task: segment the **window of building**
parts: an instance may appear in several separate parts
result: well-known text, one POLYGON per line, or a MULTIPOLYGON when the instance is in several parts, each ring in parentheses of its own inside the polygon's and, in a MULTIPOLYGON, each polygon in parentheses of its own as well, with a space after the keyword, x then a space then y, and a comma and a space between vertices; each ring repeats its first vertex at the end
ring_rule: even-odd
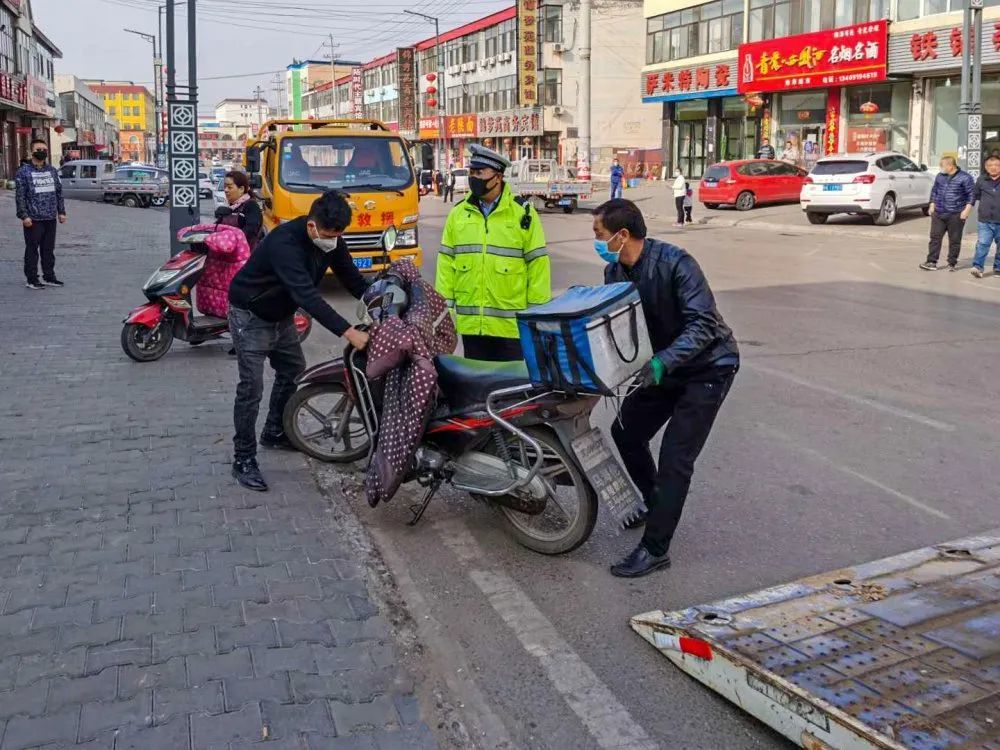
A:
MULTIPOLYGON (((749 31, 749 40, 753 41, 863 23, 890 17, 890 0, 750 0, 749 31)), ((947 0, 912 0, 917 2, 950 2, 947 0)), ((899 0, 900 9, 911 0, 899 0)), ((949 0, 955 4, 962 0, 949 0)))
POLYGON ((13 16, 9 11, 4 8, 0 8, 0 70, 8 72, 16 72, 16 49, 12 30, 14 26, 13 16))
POLYGON ((681 59, 691 56, 713 53, 736 49, 743 40, 743 0, 716 0, 704 5, 658 16, 647 20, 646 62, 650 64, 681 59))
POLYGON ((540 12, 539 25, 539 38, 544 42, 563 42, 562 25, 562 5, 547 5, 542 8, 540 12))
MULTIPOLYGON (((964 9, 964 0, 897 0, 897 20, 910 20, 925 16, 964 9)), ((984 0, 983 5, 987 7, 1000 7, 1000 0, 984 0)), ((885 3, 887 9, 889 3, 885 3)))
POLYGON ((559 105, 562 103, 561 96, 562 90, 561 69, 546 69, 541 72, 540 79, 538 86, 538 100, 540 104, 544 106, 559 105))

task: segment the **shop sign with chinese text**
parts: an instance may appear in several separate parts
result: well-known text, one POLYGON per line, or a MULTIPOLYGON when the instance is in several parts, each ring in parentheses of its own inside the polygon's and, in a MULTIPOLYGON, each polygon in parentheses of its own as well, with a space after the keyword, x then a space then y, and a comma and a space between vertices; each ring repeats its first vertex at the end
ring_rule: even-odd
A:
POLYGON ((477 138, 477 116, 474 114, 462 114, 460 115, 449 115, 445 119, 446 138, 477 138))
POLYGON ((55 113, 55 108, 48 103, 48 87, 45 80, 28 75, 26 83, 27 88, 26 99, 26 107, 30 112, 42 115, 46 117, 54 117, 55 113))
POLYGON ((888 144, 888 129, 881 127, 847 127, 847 153, 864 153, 886 151, 888 144))
POLYGON ((20 108, 25 108, 27 101, 27 85, 25 81, 11 76, 4 72, 0 72, 0 102, 20 108))
MULTIPOLYGON (((903 34, 892 34, 889 41, 889 69, 891 73, 918 73, 939 70, 960 70, 962 63, 963 38, 961 26, 949 26, 903 34)), ((980 48, 982 64, 986 66, 1000 64, 1000 22, 988 21, 983 24, 980 48)))
POLYGON ((405 133, 413 133, 417 130, 416 94, 415 51, 413 47, 397 48, 397 78, 399 117, 399 126, 401 131, 405 133))
POLYGON ((541 111, 537 108, 522 108, 518 109, 486 114, 479 114, 478 119, 478 136, 483 137, 501 137, 532 136, 543 135, 543 121, 541 111))
POLYGON ((732 61, 699 66, 685 66, 644 73, 642 81, 642 96, 645 101, 667 101, 700 98, 692 95, 702 94, 706 97, 730 95, 735 92, 737 62, 732 61))
POLYGON ((420 139, 435 139, 439 137, 438 116, 419 117, 418 126, 418 135, 420 139))
POLYGON ((537 63, 538 55, 537 32, 538 10, 539 0, 517 0, 517 50, 518 72, 518 98, 520 106, 534 106, 537 102, 537 63))
POLYGON ((880 20, 863 24, 744 44, 739 46, 739 68, 738 93, 785 91, 876 82, 885 80, 887 75, 887 21, 880 20))
POLYGON ((351 77, 351 95, 352 113, 353 119, 364 119, 364 96, 363 69, 359 66, 352 68, 351 77))

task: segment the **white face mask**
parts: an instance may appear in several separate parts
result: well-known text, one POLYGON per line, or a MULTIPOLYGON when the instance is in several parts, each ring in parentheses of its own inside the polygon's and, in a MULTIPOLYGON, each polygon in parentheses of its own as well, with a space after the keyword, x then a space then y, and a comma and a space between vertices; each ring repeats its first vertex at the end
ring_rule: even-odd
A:
POLYGON ((318 229, 316 237, 310 237, 315 246, 322 250, 324 252, 330 252, 337 249, 340 237, 332 238, 325 238, 318 235, 318 229))

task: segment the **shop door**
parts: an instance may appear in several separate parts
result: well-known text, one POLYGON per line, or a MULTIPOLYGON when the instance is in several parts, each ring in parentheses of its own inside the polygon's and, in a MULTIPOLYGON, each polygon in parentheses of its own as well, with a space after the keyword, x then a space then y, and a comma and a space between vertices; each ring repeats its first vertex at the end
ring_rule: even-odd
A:
POLYGON ((782 126, 780 133, 781 139, 776 146, 777 155, 780 160, 792 163, 808 171, 812 169, 818 159, 823 156, 823 147, 825 135, 825 126, 816 124, 782 126))
POLYGON ((740 160, 754 157, 757 132, 757 120, 742 117, 738 119, 723 119, 722 141, 720 150, 721 160, 740 160))
POLYGON ((684 176, 690 179, 700 179, 704 172, 705 166, 705 146, 706 124, 702 119, 694 121, 681 121, 677 123, 677 146, 678 164, 684 176))

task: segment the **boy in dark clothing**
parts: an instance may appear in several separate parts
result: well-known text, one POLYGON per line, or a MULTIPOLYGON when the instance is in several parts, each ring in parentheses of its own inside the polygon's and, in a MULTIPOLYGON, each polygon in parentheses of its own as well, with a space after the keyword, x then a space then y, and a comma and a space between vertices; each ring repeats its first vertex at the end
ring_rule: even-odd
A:
POLYGON ((611 431, 625 466, 647 504, 648 514, 633 525, 645 524, 645 533, 637 548, 610 569, 616 577, 638 577, 670 565, 669 546, 682 513, 694 467, 739 368, 740 356, 735 337, 719 312, 707 280, 694 258, 679 247, 647 237, 645 221, 633 202, 616 198, 593 210, 596 252, 610 264, 605 269, 605 283, 635 282, 655 355, 636 378, 638 387, 624 401, 611 431), (650 452, 648 444, 666 423, 657 465, 650 452))
POLYGON ((229 327, 239 364, 239 377, 234 408, 234 458, 232 474, 242 486, 262 492, 268 489, 257 463, 255 430, 263 388, 263 361, 268 358, 275 373, 266 423, 259 442, 267 448, 292 448, 283 429, 283 414, 286 403, 295 390, 295 379, 305 367, 305 360, 293 320, 296 308, 302 308, 328 330, 347 339, 357 350, 365 349, 369 335, 353 327, 322 298, 317 288, 329 267, 354 298, 360 298, 369 285, 354 264, 342 235, 351 221, 351 211, 344 193, 332 190, 325 193, 313 203, 309 215, 283 224, 267 235, 232 281, 229 290, 229 327))
POLYGON ((943 237, 947 233, 949 241, 948 264, 950 271, 956 271, 961 248, 961 243, 965 222, 971 212, 974 201, 974 182, 970 174, 960 169, 955 158, 950 156, 944 156, 940 162, 941 172, 935 179, 930 198, 929 211, 931 218, 931 225, 928 255, 926 261, 919 265, 921 269, 929 271, 937 270, 943 237))
POLYGON ((55 276, 54 266, 55 262, 54 252, 57 223, 66 223, 66 213, 61 184, 56 169, 47 163, 48 149, 46 142, 38 139, 32 141, 32 159, 18 168, 15 178, 16 190, 16 215, 22 222, 25 242, 24 267, 27 289, 40 290, 46 286, 61 287, 65 285, 55 276), (41 284, 38 275, 39 255, 41 260, 42 277, 41 284))

